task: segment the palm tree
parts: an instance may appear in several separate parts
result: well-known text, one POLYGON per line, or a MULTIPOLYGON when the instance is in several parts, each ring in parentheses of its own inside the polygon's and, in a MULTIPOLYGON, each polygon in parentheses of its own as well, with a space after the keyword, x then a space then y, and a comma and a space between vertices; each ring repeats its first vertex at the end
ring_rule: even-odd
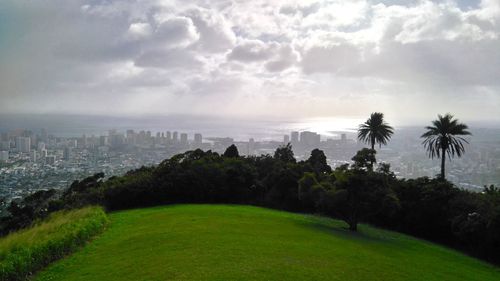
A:
POLYGON ((441 158, 441 171, 440 178, 445 180, 445 155, 447 154, 450 159, 456 155, 459 157, 465 152, 464 143, 469 143, 464 138, 459 136, 466 135, 471 135, 466 124, 459 123, 458 119, 454 119, 453 115, 448 113, 444 116, 439 115, 437 120, 432 121, 433 126, 426 126, 427 131, 420 137, 425 139, 422 143, 427 150, 431 158, 438 157, 436 158, 441 158))
POLYGON ((390 126, 384 121, 383 117, 384 117, 383 113, 373 112, 370 117, 365 123, 359 125, 358 134, 358 140, 371 144, 371 148, 373 151, 376 143, 377 143, 381 146, 382 144, 386 145, 388 141, 394 132, 394 128, 390 126))

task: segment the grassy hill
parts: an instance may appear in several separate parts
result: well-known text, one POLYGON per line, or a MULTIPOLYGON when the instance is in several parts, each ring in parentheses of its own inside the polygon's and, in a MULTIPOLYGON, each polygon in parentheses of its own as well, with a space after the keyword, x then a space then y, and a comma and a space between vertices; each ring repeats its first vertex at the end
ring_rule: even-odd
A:
POLYGON ((108 230, 76 254, 55 263, 36 276, 35 280, 251 280, 474 280, 500 280, 499 269, 444 247, 396 233, 361 225, 359 234, 346 231, 344 223, 330 219, 246 206, 204 205, 177 205, 112 213, 109 217, 111 221, 108 230))
POLYGON ((108 221, 107 217, 101 207, 88 207, 83 209, 68 211, 61 211, 53 213, 43 221, 35 223, 33 226, 10 234, 0 239, 0 280, 23 280, 35 271, 42 268, 51 262, 67 255, 76 250, 97 234, 103 231, 108 221))

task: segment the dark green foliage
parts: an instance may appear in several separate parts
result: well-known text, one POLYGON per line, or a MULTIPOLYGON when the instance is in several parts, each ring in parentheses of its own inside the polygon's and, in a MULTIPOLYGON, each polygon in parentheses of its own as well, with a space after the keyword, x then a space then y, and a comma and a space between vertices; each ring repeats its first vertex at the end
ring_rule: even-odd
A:
POLYGON ((223 155, 225 157, 234 158, 239 157, 239 153, 237 147, 233 144, 227 148, 223 155))
POLYGON ((373 164, 377 162, 375 157, 376 151, 373 149, 363 148, 362 150, 358 151, 354 157, 350 160, 354 161, 353 167, 354 169, 363 170, 367 170, 372 171, 373 169, 373 164))
POLYGON ((306 163, 310 165, 311 165, 312 169, 316 175, 326 174, 327 173, 331 173, 332 171, 331 167, 327 164, 327 160, 326 156, 323 151, 318 149, 313 149, 310 156, 307 160, 306 163))
POLYGON ((401 231, 412 233, 425 238, 446 242, 451 236, 451 230, 448 219, 451 215, 450 204, 452 200, 460 191, 449 182, 425 178, 419 178, 414 180, 401 180, 394 186, 402 207, 396 220, 396 224, 401 231))
POLYGON ((9 215, 1 218, 1 233, 4 235, 8 233, 31 225, 34 220, 44 218, 52 211, 56 209, 53 201, 56 196, 56 191, 52 189, 46 191, 44 190, 36 192, 20 200, 15 200, 11 202, 7 209, 9 215))
POLYGON ((454 119, 453 115, 447 113, 445 116, 439 115, 437 120, 432 121, 433 126, 426 126, 427 131, 420 137, 424 138, 423 144, 427 150, 431 158, 438 157, 436 158, 441 158, 441 172, 440 176, 443 180, 445 177, 445 164, 446 154, 450 159, 455 156, 460 157, 465 152, 464 143, 469 143, 461 136, 466 135, 472 135, 468 130, 467 132, 468 126, 462 123, 459 123, 458 119, 454 119))
POLYGON ((295 163, 297 161, 296 160, 293 153, 292 147, 290 143, 289 143, 284 146, 281 146, 276 149, 274 156, 275 159, 285 162, 295 163))
POLYGON ((66 208, 78 208, 84 206, 99 204, 102 202, 102 193, 99 192, 99 189, 103 181, 104 177, 104 173, 98 173, 79 181, 74 181, 68 189, 63 192, 62 196, 61 201, 63 201, 66 208))
POLYGON ((330 213, 342 219, 349 225, 349 229, 353 231, 357 231, 357 224, 361 221, 370 221, 370 218, 382 215, 388 218, 399 209, 399 203, 397 198, 389 187, 388 177, 384 174, 360 169, 360 163, 355 163, 350 170, 345 167, 341 167, 334 171, 334 180, 331 187, 325 189, 324 198, 322 202, 322 207, 330 213))

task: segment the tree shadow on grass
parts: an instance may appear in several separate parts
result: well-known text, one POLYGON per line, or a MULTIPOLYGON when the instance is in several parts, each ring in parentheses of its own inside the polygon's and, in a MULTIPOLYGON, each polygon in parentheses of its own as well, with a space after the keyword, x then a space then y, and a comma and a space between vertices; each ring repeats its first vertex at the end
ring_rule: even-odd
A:
POLYGON ((368 231, 366 226, 362 225, 358 226, 358 231, 356 232, 349 230, 347 226, 341 226, 340 223, 336 223, 328 222, 326 218, 320 218, 306 221, 302 221, 296 222, 303 227, 310 228, 322 232, 335 235, 335 236, 349 240, 353 240, 369 242, 388 243, 394 240, 388 235, 383 235, 377 231, 368 231))

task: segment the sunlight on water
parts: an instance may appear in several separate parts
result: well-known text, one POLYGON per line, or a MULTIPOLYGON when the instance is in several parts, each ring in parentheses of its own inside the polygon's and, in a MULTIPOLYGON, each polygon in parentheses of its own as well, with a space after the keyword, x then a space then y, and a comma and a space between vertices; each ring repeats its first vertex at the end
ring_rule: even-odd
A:
POLYGON ((364 122, 364 120, 360 118, 309 118, 296 123, 290 123, 289 129, 297 131, 310 131, 318 133, 324 136, 329 136, 334 137, 338 136, 340 132, 356 132, 358 125, 364 122))

